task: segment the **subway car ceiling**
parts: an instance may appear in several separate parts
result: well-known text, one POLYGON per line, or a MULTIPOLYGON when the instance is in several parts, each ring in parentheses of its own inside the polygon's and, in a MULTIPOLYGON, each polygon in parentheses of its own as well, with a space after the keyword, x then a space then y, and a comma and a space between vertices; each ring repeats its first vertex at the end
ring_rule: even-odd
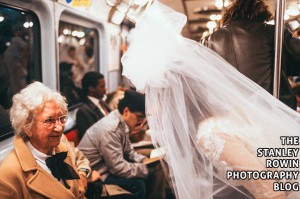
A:
MULTIPOLYGON (((227 7, 234 0, 224 0, 224 4, 222 0, 158 0, 168 6, 186 15, 187 17, 187 23, 182 33, 184 36, 198 41, 201 37, 206 35, 217 29, 222 25, 220 21, 223 9, 227 7)), ((284 21, 285 19, 286 26, 292 30, 296 29, 299 25, 300 19, 300 0, 286 0, 286 6, 284 21)), ((115 24, 120 24, 124 16, 116 16, 116 20, 112 20, 114 14, 118 15, 118 12, 114 12, 114 9, 107 6, 104 0, 98 1, 93 0, 92 9, 93 13, 97 13, 100 11, 97 8, 101 7, 101 12, 104 13, 102 17, 103 20, 106 20, 115 24)), ((275 16, 276 0, 265 0, 274 16, 275 16)), ((140 0, 134 2, 137 4, 141 4, 149 0, 140 0)), ((120 2, 118 1, 110 0, 106 0, 106 2, 120 2)), ((124 0, 120 1, 129 3, 131 0, 124 0)), ((274 21, 269 22, 274 24, 274 21)))

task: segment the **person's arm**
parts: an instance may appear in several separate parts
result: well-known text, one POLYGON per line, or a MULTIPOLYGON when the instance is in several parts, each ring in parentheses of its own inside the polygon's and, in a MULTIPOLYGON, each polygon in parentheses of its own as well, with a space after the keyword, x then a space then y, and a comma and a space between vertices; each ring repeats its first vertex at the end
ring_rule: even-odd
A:
POLYGON ((79 149, 75 147, 76 163, 76 168, 79 170, 83 169, 87 169, 91 171, 91 169, 89 165, 89 161, 79 149))
MULTIPOLYGON (((121 177, 131 178, 138 177, 142 178, 146 178, 148 174, 148 170, 146 166, 142 163, 136 163, 128 162, 125 158, 124 150, 123 145, 121 138, 119 134, 115 132, 108 132, 101 136, 101 145, 99 150, 102 151, 103 157, 110 173, 121 177)), ((141 161, 146 157, 141 155, 140 156, 142 157, 141 161)))
POLYGON ((78 170, 78 172, 82 181, 86 188, 87 184, 87 182, 94 182, 102 178, 98 171, 92 170, 91 169, 89 165, 90 163, 89 161, 79 149, 75 148, 76 158, 76 167, 78 170))
POLYGON ((140 154, 133 150, 133 148, 131 147, 131 143, 128 144, 130 144, 127 148, 126 151, 126 155, 129 161, 130 160, 132 162, 141 163, 145 160, 144 159, 148 158, 147 157, 141 154, 140 154))
POLYGON ((133 162, 143 162, 146 157, 147 159, 147 157, 136 152, 131 145, 131 143, 133 143, 138 142, 143 140, 145 136, 145 130, 148 129, 148 125, 146 119, 145 119, 143 123, 139 126, 132 130, 129 134, 129 140, 127 140, 127 143, 126 154, 129 160, 133 162))
POLYGON ((89 178, 91 173, 91 169, 89 165, 89 161, 83 154, 80 150, 75 147, 74 149, 76 160, 75 165, 78 171, 79 176, 84 186, 84 187, 86 191, 88 179, 89 178))
POLYGON ((87 186, 87 179, 89 176, 90 171, 91 173, 91 169, 89 165, 89 161, 80 150, 75 147, 73 142, 68 141, 66 136, 63 134, 61 139, 61 143, 65 144, 67 146, 69 153, 71 157, 72 162, 77 170, 78 173, 84 187, 84 190, 86 190, 87 186))
POLYGON ((287 75, 290 76, 299 76, 300 74, 300 39, 293 37, 292 33, 287 29, 285 29, 284 36, 284 44, 286 52, 285 57, 286 55, 287 71, 287 75))
POLYGON ((89 181, 87 182, 94 182, 101 179, 101 176, 99 172, 95 170, 92 170, 90 176, 87 180, 89 181))
POLYGON ((142 126, 138 126, 140 127, 133 129, 132 132, 131 130, 129 134, 129 138, 131 142, 131 143, 135 143, 139 142, 143 140, 145 136, 145 130, 142 126))

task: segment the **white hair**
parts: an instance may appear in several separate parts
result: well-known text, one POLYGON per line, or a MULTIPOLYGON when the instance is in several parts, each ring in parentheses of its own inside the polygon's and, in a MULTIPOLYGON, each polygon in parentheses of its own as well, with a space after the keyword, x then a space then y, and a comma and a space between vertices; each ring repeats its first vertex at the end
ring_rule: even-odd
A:
POLYGON ((53 101, 58 104, 64 113, 67 114, 67 106, 66 99, 58 92, 52 90, 47 87, 43 84, 39 82, 35 82, 30 84, 25 88, 18 93, 13 96, 13 104, 10 110, 10 117, 12 125, 15 131, 15 135, 20 136, 24 139, 26 138, 25 130, 29 130, 32 126, 37 109, 46 103, 44 102, 53 101))

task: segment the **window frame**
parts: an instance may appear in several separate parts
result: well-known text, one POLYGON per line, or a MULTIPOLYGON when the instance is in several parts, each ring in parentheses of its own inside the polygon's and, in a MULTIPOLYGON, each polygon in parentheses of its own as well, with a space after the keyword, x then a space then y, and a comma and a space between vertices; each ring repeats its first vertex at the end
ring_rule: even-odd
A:
MULTIPOLYGON (((41 35, 41 24, 40 19, 37 14, 33 11, 29 9, 23 8, 13 5, 8 4, 1 2, 0 3, 0 7, 2 8, 6 8, 11 9, 18 12, 24 12, 29 15, 31 15, 31 18, 34 19, 34 27, 37 27, 32 30, 33 34, 33 40, 28 42, 28 43, 32 42, 33 43, 30 47, 32 48, 32 54, 28 60, 32 60, 33 68, 30 68, 33 72, 31 81, 38 81, 42 82, 43 79, 42 74, 42 69, 41 64, 42 60, 41 58, 42 54, 41 35)), ((0 142, 4 140, 13 136, 14 136, 14 131, 11 125, 9 125, 8 127, 3 130, 8 130, 5 132, 1 132, 0 135, 0 142)))

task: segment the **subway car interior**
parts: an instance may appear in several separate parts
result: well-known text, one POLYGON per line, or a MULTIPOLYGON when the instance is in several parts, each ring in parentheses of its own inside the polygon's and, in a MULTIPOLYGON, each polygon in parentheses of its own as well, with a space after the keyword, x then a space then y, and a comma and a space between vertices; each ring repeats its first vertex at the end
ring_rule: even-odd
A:
MULTIPOLYGON (((85 74, 91 71, 95 71, 105 75, 106 93, 103 99, 108 99, 118 90, 128 89, 133 87, 130 81, 122 75, 123 67, 121 63, 121 58, 130 45, 131 40, 134 36, 135 24, 135 17, 139 16, 147 3, 154 0, 26 0, 0 0, 0 162, 13 149, 14 131, 10 121, 9 112, 13 103, 12 99, 14 95, 31 83, 38 81, 50 88, 59 92, 66 98, 68 105, 68 120, 65 126, 64 133, 68 139, 77 145, 80 141, 76 121, 76 115, 78 110, 82 105, 83 94, 81 81, 85 74)), ((185 37, 193 40, 203 45, 206 38, 222 27, 222 15, 225 9, 232 4, 235 0, 160 0, 158 1, 187 16, 187 22, 181 33, 185 37)), ((282 16, 283 26, 300 39, 300 0, 284 0, 284 11, 282 16)), ((277 15, 278 1, 272 0, 265 0, 273 15, 277 15)), ((294 76, 289 78, 291 85, 300 82, 300 77, 294 76)), ((268 24, 276 24, 275 16, 268 24)), ((300 101, 300 92, 298 92, 300 101)))

